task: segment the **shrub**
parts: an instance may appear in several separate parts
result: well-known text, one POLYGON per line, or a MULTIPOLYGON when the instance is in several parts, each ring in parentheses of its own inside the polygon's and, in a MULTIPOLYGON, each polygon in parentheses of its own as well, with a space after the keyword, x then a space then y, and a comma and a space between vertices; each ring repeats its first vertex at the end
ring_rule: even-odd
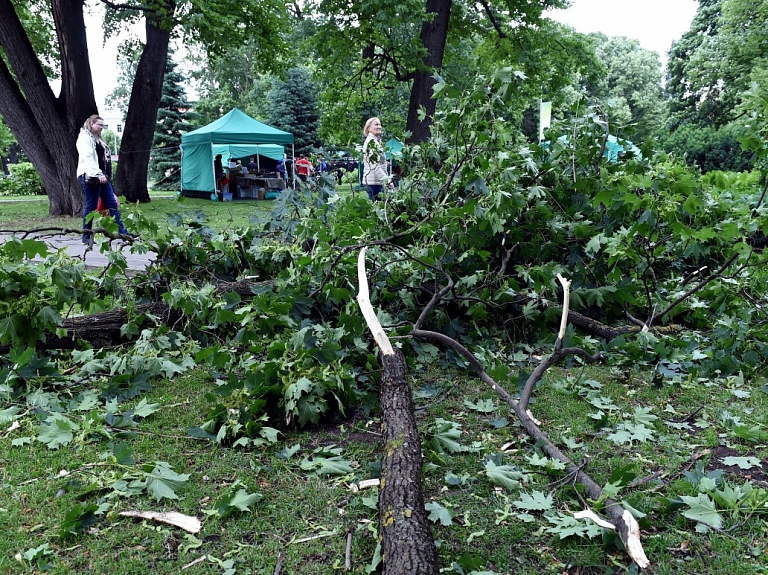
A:
POLYGON ((0 195, 5 196, 44 195, 46 194, 42 181, 34 167, 31 163, 27 162, 8 165, 9 172, 9 176, 0 181, 0 195))

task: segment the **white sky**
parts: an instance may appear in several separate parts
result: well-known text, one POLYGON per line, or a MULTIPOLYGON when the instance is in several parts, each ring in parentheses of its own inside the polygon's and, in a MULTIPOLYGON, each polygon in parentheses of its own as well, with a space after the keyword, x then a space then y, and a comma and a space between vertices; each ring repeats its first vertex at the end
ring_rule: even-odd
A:
MULTIPOLYGON (((643 48, 658 52, 662 65, 666 65, 667 55, 673 41, 678 39, 688 30, 698 7, 698 0, 571 0, 572 6, 566 10, 549 11, 545 14, 552 19, 569 25, 581 33, 601 32, 609 36, 624 36, 638 40, 643 48)), ((99 7, 98 16, 90 17, 86 14, 86 27, 96 100, 100 110, 104 108, 105 97, 117 86, 117 47, 120 40, 113 38, 103 45, 101 12, 99 7)), ((139 32, 143 35, 143 27, 138 27, 139 32)))
POLYGON ((689 28, 698 7, 698 0, 571 0, 571 7, 566 10, 556 10, 545 13, 549 18, 569 25, 581 33, 601 32, 610 37, 619 36, 639 40, 641 47, 659 53, 662 65, 666 65, 667 55, 673 41, 678 40, 689 28))

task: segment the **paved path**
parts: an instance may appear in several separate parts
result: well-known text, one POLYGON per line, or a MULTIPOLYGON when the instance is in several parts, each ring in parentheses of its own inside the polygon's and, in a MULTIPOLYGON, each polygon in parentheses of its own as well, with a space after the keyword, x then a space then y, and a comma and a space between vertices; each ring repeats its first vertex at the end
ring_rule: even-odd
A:
MULTIPOLYGON (((94 244, 93 248, 89 250, 88 246, 82 245, 80 235, 57 235, 45 239, 47 244, 53 249, 57 249, 64 248, 70 256, 80 258, 84 260, 87 266, 92 267, 104 267, 108 262, 108 258, 100 253, 98 243, 94 244)), ((130 244, 125 244, 122 248, 129 269, 134 270, 143 270, 155 259, 157 254, 154 252, 150 252, 142 254, 132 253, 130 244)), ((4 243, 10 234, 0 234, 0 243, 4 243)), ((112 245, 116 246, 123 242, 118 241, 112 245)), ((34 259, 41 260, 39 256, 34 259)))

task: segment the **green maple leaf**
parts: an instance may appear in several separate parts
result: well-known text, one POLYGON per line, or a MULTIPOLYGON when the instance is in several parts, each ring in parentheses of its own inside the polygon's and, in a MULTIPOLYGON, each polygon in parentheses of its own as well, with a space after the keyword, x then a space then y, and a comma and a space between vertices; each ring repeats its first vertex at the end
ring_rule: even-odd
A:
POLYGON ((499 485, 511 490, 520 488, 521 483, 519 482, 525 478, 524 474, 512 466, 506 465, 496 465, 492 460, 488 460, 485 464, 486 475, 492 483, 499 485))
POLYGON ((190 356, 186 356, 179 362, 175 362, 168 358, 164 358, 161 364, 162 368, 162 372, 165 377, 170 379, 176 374, 184 372, 195 367, 195 362, 190 356))
POLYGON ((521 493, 519 500, 512 502, 517 508, 531 510, 540 510, 542 511, 551 509, 553 506, 553 500, 552 496, 543 493, 539 491, 534 490, 532 494, 521 493))
POLYGON ((558 513, 556 514, 545 514, 546 519, 554 525, 546 529, 547 532, 557 534, 561 540, 574 535, 582 537, 587 537, 591 538, 596 536, 602 534, 602 528, 592 522, 584 523, 580 522, 571 516, 558 513))
POLYGON ((301 468, 307 471, 312 471, 319 475, 344 475, 355 472, 350 463, 338 455, 331 457, 317 457, 313 460, 308 459, 304 459, 301 464, 301 468))
POLYGON ((612 442, 620 445, 630 443, 632 439, 632 435, 625 428, 624 424, 620 424, 615 431, 607 436, 607 439, 612 442))
POLYGON ((176 490, 184 488, 188 484, 189 474, 179 474, 174 471, 167 462, 160 461, 144 466, 146 484, 145 485, 149 494, 157 500, 165 499, 179 499, 176 490))
POLYGON ((138 417, 145 418, 152 414, 160 409, 160 404, 156 403, 151 404, 147 403, 146 399, 144 397, 136 406, 133 410, 133 414, 138 417))
POLYGON ((241 488, 235 492, 233 490, 228 494, 223 497, 216 502, 215 507, 216 511, 221 518, 226 518, 237 512, 251 512, 250 506, 256 503, 264 497, 258 493, 249 493, 244 489, 241 488))
POLYGON ((51 449, 58 449, 60 446, 69 444, 74 438, 73 432, 79 429, 77 424, 60 414, 56 413, 46 418, 45 422, 38 427, 38 431, 37 440, 45 444, 51 449))
POLYGON ((462 432, 459 424, 439 418, 437 418, 434 425, 431 443, 437 453, 449 452, 450 453, 455 453, 463 451, 464 447, 456 441, 461 437, 462 432))
POLYGON ((754 467, 760 467, 762 462, 756 457, 751 456, 745 457, 738 457, 731 456, 720 459, 725 466, 737 466, 741 469, 745 470, 750 469, 754 467))
POLYGON ((11 406, 5 409, 0 410, 0 425, 6 425, 13 422, 14 420, 18 418, 18 414, 22 411, 20 407, 16 406, 11 406))
POLYGON ((701 522, 707 525, 718 529, 722 527, 723 521, 715 506, 714 502, 707 494, 699 494, 695 497, 687 496, 681 496, 681 500, 690 508, 682 512, 683 516, 694 521, 701 522))
POLYGON ((493 401, 489 399, 484 399, 486 400, 481 400, 476 403, 472 403, 472 402, 465 399, 464 404, 467 408, 483 413, 490 413, 496 410, 496 406, 493 401))
POLYGON ((642 442, 653 439, 654 437, 654 430, 649 428, 644 425, 629 425, 627 430, 631 431, 631 436, 632 440, 636 440, 642 442))
POLYGON ((452 520, 455 514, 450 510, 436 502, 432 502, 425 504, 425 509, 429 512, 428 519, 433 522, 439 522, 444 526, 448 526, 452 524, 452 520))

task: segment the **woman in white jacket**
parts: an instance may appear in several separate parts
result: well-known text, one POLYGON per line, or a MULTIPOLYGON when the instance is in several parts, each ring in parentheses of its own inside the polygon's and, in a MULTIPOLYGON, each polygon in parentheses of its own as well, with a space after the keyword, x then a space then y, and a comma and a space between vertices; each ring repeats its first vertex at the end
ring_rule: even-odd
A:
POLYGON ((387 162, 384 148, 381 137, 382 131, 381 121, 376 116, 367 120, 364 127, 364 134, 366 138, 363 145, 363 172, 362 183, 367 186, 369 198, 372 200, 378 199, 379 194, 382 193, 388 178, 387 169, 387 162))
POLYGON ((99 115, 91 115, 85 122, 79 133, 76 144, 78 155, 77 177, 82 187, 85 198, 85 206, 83 210, 83 228, 82 243, 88 245, 91 240, 92 233, 84 231, 91 230, 91 222, 86 220, 89 213, 96 210, 100 198, 107 209, 118 225, 119 234, 130 237, 138 237, 126 229, 122 221, 118 208, 118 203, 111 184, 112 169, 110 152, 108 147, 101 137, 104 126, 104 120, 99 115))

